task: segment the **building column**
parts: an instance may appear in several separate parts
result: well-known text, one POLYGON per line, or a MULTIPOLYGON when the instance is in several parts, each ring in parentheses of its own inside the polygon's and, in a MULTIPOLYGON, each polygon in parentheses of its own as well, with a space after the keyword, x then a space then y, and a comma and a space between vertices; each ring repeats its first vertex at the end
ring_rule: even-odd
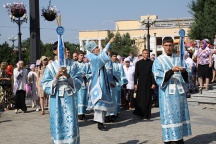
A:
POLYGON ((84 51, 83 40, 80 40, 80 50, 84 51))
POLYGON ((98 46, 100 50, 102 50, 101 39, 98 39, 98 46))
POLYGON ((174 36, 171 36, 173 40, 174 40, 174 36))
POLYGON ((164 54, 163 41, 163 39, 166 37, 162 37, 162 54, 164 54))
MULTIPOLYGON (((88 38, 85 43, 85 44, 89 43, 89 42, 88 38)), ((91 53, 86 49, 87 50, 85 50, 87 54, 91 53)))
POLYGON ((155 57, 157 57, 157 37, 155 36, 154 35, 155 39, 155 57))
POLYGON ((151 45, 150 50, 151 50, 153 51, 149 54, 153 54, 157 55, 156 52, 156 38, 157 37, 154 36, 150 37, 150 47, 151 45))

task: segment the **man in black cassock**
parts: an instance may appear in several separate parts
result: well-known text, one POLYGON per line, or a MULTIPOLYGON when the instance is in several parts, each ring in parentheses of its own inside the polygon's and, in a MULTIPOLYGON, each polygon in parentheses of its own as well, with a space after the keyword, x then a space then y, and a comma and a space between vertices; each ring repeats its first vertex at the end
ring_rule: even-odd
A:
POLYGON ((152 61, 147 57, 149 57, 149 53, 147 49, 145 49, 142 51, 143 59, 137 62, 135 68, 134 83, 134 87, 137 93, 136 94, 136 102, 135 109, 133 113, 134 114, 144 119, 150 119, 151 117, 151 110, 153 89, 154 89, 156 84, 152 73, 152 69, 153 61, 152 61))

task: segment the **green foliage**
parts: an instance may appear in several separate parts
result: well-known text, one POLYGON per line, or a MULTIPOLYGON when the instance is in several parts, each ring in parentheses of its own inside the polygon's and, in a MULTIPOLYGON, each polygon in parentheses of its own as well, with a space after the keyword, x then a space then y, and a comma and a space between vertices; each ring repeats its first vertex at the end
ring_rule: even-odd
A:
POLYGON ((6 42, 1 45, 0 46, 0 63, 3 62, 8 62, 10 64, 14 64, 16 63, 18 58, 18 54, 16 54, 14 53, 12 48, 8 46, 10 45, 6 42))
POLYGON ((212 42, 214 38, 214 36, 216 33, 216 20, 215 22, 216 14, 216 0, 194 0, 189 4, 190 12, 193 16, 195 20, 195 22, 191 25, 189 33, 189 36, 193 39, 201 39, 199 40, 206 38, 210 39, 212 42))
POLYGON ((48 43, 44 44, 42 44, 41 47, 41 56, 46 56, 52 58, 50 59, 54 59, 53 51, 53 47, 52 44, 48 43))
MULTIPOLYGON (((3 62, 7 62, 12 65, 15 66, 18 60, 18 51, 15 52, 12 47, 11 48, 7 42, 6 42, 2 44, 0 44, 0 63, 3 62)), ((26 48, 22 50, 22 60, 26 63, 24 64, 29 64, 30 60, 30 38, 27 39, 22 41, 22 48, 26 48)), ((45 56, 50 57, 53 59, 53 49, 52 44, 47 43, 45 44, 44 45, 42 41, 40 43, 41 52, 41 56, 45 56)), ((66 42, 66 47, 70 49, 71 51, 71 55, 74 52, 79 50, 79 44, 77 44, 66 42)))
MULTIPOLYGON (((132 52, 136 54, 136 48, 133 47, 133 40, 130 39, 130 37, 129 33, 127 33, 121 36, 118 32, 115 36, 115 41, 115 42, 111 44, 111 51, 114 52, 115 52, 122 56, 128 56, 130 52, 132 52)), ((113 33, 109 33, 108 37, 105 39, 105 43, 108 43, 111 38, 114 37, 114 34, 113 33)))
POLYGON ((80 46, 81 45, 72 43, 66 42, 65 43, 65 47, 70 49, 71 57, 73 53, 78 51, 79 49, 80 51, 80 46))

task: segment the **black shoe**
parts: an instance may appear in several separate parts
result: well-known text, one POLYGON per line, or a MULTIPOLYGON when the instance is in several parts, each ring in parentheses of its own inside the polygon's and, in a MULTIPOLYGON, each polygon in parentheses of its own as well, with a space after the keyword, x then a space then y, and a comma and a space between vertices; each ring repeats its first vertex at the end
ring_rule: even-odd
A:
POLYGON ((111 122, 111 120, 110 116, 105 116, 105 123, 107 123, 111 122))
POLYGON ((110 122, 115 122, 116 118, 116 117, 117 116, 113 115, 111 116, 110 117, 110 122))
POLYGON ((191 94, 190 93, 186 93, 186 97, 189 98, 191 98, 191 94))
POLYGON ((84 121, 87 121, 87 119, 84 113, 82 116, 82 117, 84 121))
POLYGON ((83 120, 83 115, 78 115, 78 119, 81 120, 83 120))
POLYGON ((98 123, 98 129, 102 131, 107 131, 106 127, 102 124, 104 123, 98 123))
POLYGON ((80 120, 84 120, 87 121, 87 117, 86 119, 85 114, 81 114, 83 115, 78 115, 78 119, 80 120))

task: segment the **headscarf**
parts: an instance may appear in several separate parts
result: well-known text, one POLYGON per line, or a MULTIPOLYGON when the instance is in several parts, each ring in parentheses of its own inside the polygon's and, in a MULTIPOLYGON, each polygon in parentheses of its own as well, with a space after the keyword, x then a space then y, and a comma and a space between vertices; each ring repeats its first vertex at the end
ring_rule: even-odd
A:
POLYGON ((205 49, 207 46, 207 42, 204 40, 200 41, 203 42, 204 46, 205 47, 201 49, 205 49))
POLYGON ((41 61, 38 59, 36 62, 36 66, 39 66, 41 61))
POLYGON ((129 58, 125 58, 124 61, 124 62, 129 61, 130 63, 130 59, 129 58))
POLYGON ((31 64, 30 67, 31 71, 34 67, 35 69, 35 64, 31 64))

